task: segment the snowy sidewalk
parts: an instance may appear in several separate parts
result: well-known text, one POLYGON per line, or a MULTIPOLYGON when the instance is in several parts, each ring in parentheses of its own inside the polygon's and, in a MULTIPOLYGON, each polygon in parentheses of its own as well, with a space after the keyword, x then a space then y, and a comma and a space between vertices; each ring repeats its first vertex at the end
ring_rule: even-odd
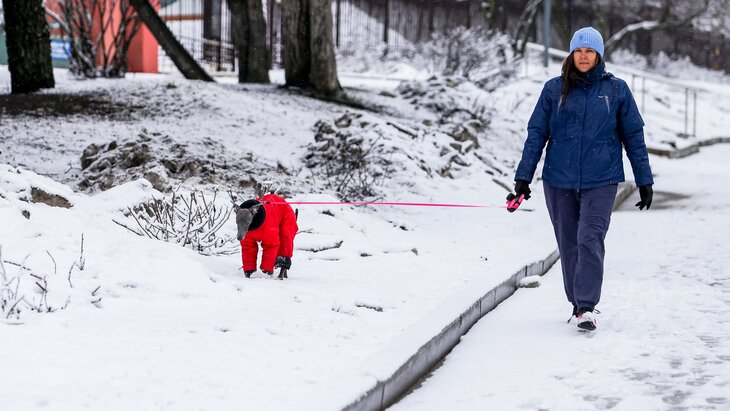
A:
POLYGON ((566 323, 571 307, 565 300, 559 263, 546 275, 540 288, 521 290, 477 324, 447 358, 443 366, 419 389, 391 409, 397 410, 490 409, 593 410, 730 409, 730 271, 727 267, 730 238, 730 187, 726 183, 730 145, 717 145, 703 150, 698 154, 682 160, 651 159, 656 179, 654 204, 649 212, 634 212, 632 197, 613 217, 607 240, 606 272, 597 333, 581 333, 566 323))

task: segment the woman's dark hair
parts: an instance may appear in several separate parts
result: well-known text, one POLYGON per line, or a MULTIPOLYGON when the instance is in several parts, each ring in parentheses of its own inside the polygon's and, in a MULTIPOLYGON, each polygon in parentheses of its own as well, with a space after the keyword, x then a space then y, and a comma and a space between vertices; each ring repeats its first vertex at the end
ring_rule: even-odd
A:
MULTIPOLYGON (((569 92, 570 86, 570 79, 576 77, 580 72, 576 67, 574 63, 574 57, 572 51, 566 58, 562 66, 561 75, 563 82, 560 101, 564 102, 569 92)), ((596 60, 596 66, 601 63, 601 55, 597 53, 596 60)))

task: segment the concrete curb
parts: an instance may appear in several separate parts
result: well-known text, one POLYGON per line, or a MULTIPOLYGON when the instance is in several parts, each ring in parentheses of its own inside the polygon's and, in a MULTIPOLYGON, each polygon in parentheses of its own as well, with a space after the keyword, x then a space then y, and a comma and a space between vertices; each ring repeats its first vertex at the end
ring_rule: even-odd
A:
POLYGON ((497 286, 486 293, 457 318, 443 328, 441 332, 423 345, 386 380, 380 381, 357 400, 342 409, 345 410, 382 410, 393 404, 452 350, 458 343, 460 339, 480 318, 493 309, 516 291, 519 280, 529 275, 543 275, 559 259, 558 251, 554 251, 544 259, 524 267, 497 286))
POLYGON ((700 147, 703 147, 720 143, 730 143, 730 137, 717 137, 701 141, 680 149, 670 150, 647 147, 648 152, 651 154, 667 157, 673 159, 686 157, 699 152, 700 147))
MULTIPOLYGON (((533 263, 522 268, 500 284, 487 292, 458 317, 445 326, 439 333, 424 344, 388 378, 384 380, 378 380, 376 384, 356 400, 342 409, 347 411, 362 410, 382 410, 394 404, 415 384, 428 373, 458 344, 461 337, 481 318, 517 291, 519 281, 525 277, 535 275, 544 275, 554 264, 559 258, 558 250, 554 250, 544 259, 533 263)), ((620 184, 614 205, 614 210, 633 193, 635 186, 631 183, 620 184)))

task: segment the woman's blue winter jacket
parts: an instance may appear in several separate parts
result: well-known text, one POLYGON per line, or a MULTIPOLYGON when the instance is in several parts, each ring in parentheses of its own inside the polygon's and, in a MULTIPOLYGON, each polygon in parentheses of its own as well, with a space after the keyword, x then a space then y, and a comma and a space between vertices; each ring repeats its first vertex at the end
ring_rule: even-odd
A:
POLYGON ((542 176, 544 181, 553 187, 567 189, 589 189, 625 181, 622 158, 622 144, 630 161, 637 186, 653 184, 653 180, 644 139, 643 128, 644 124, 632 95, 626 83, 605 71, 604 63, 600 63, 594 69, 571 81, 570 94, 561 102, 562 77, 556 77, 546 83, 528 124, 528 134, 521 160, 514 179, 531 182, 544 148, 547 142, 546 157, 542 176))

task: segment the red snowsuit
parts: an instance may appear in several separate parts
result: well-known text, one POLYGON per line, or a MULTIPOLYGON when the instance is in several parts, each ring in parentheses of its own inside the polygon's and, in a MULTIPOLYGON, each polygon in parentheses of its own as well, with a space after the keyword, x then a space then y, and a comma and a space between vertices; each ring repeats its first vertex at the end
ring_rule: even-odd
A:
POLYGON ((260 267, 262 271, 273 272, 277 255, 290 258, 293 256, 293 241, 298 229, 295 213, 290 205, 281 197, 274 194, 268 194, 256 200, 262 202, 266 212, 263 224, 256 229, 248 231, 242 241, 241 239, 243 271, 255 271, 258 251, 258 242, 262 245, 263 253, 260 267), (270 204, 266 202, 285 203, 283 204, 270 204))

